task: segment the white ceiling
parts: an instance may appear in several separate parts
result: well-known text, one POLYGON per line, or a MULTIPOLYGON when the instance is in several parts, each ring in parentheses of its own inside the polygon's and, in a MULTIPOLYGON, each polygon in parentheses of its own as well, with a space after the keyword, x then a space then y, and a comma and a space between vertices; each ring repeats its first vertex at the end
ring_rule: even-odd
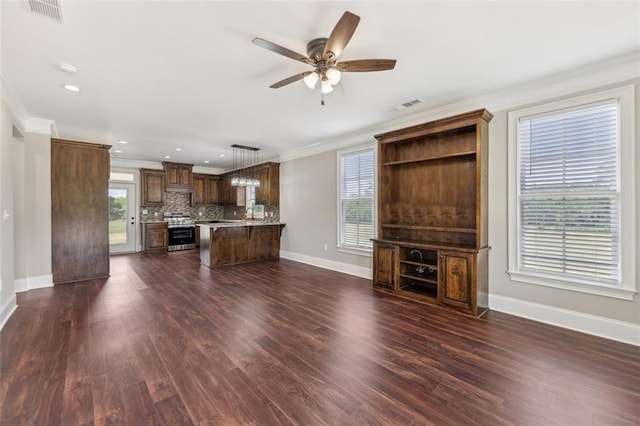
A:
POLYGON ((163 161, 166 154, 174 161, 214 167, 231 168, 231 146, 235 143, 260 147, 261 159, 294 149, 354 133, 402 116, 558 73, 640 49, 640 2, 365 2, 291 2, 77 1, 61 0, 63 23, 32 13, 26 1, 2 2, 2 76, 30 117, 54 120, 58 137, 113 145, 124 152, 113 156, 140 160, 163 161), (308 40, 328 36, 345 9, 362 17, 359 26, 340 59, 395 58, 398 63, 394 71, 343 74, 343 89, 327 95, 325 107, 320 105, 320 94, 307 89, 301 81, 279 89, 269 89, 269 85, 310 67, 252 44, 253 37, 261 37, 303 54, 308 40), (394 106, 419 97, 426 103, 400 112, 394 106), (74 65, 79 71, 71 76, 57 69, 62 62, 74 65), (78 94, 63 90, 62 83, 74 83, 82 89, 78 94), (124 138, 129 145, 115 143, 124 138))

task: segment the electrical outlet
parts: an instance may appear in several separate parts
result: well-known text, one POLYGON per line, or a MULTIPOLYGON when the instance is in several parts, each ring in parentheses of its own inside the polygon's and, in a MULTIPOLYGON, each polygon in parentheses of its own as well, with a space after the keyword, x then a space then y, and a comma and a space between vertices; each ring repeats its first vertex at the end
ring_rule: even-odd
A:
POLYGON ((158 217, 158 212, 154 212, 154 216, 157 217, 158 217))
POLYGON ((326 251, 328 250, 328 245, 326 243, 323 245, 324 251, 326 251))
POLYGON ((200 216, 204 215, 203 214, 203 212, 201 211, 197 214, 200 216))
POLYGON ((142 214, 146 215, 147 213, 148 215, 148 210, 147 209, 143 209, 142 212, 142 214))

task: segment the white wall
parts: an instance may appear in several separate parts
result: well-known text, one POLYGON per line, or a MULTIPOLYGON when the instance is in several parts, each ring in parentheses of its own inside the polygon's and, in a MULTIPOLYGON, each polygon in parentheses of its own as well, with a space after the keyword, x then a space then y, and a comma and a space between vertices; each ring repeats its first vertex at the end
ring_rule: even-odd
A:
POLYGON ((14 132, 18 133, 14 127, 15 119, 2 101, 1 112, 0 139, 0 327, 4 324, 16 306, 14 279, 14 225, 13 221, 14 213, 13 165, 14 157, 13 151, 14 145, 14 132), (11 215, 5 218, 5 213, 11 215))
POLYGON ((280 172, 280 220, 286 223, 281 240, 282 257, 361 276, 371 278, 371 257, 349 254, 337 250, 337 151, 333 150, 319 154, 281 163, 280 172), (328 248, 324 250, 325 243, 328 248))
POLYGON ((2 124, 0 130, 0 316, 0 329, 16 306, 16 297, 15 293, 32 289, 52 286, 51 249, 51 170, 50 137, 47 124, 37 120, 23 122, 17 119, 3 99, 2 104, 2 124), (4 221, 5 209, 10 216, 4 221))
MULTIPOLYGON (((637 294, 631 301, 515 282, 506 274, 507 264, 507 112, 527 106, 621 85, 635 84, 636 121, 635 136, 635 164, 640 166, 640 121, 637 117, 640 106, 639 51, 627 56, 522 85, 506 90, 421 112, 390 123, 386 123, 361 134, 317 144, 309 148, 309 156, 305 156, 305 149, 298 149, 281 155, 281 215, 288 224, 282 240, 282 247, 287 257, 312 264, 339 262, 336 269, 348 272, 348 265, 371 268, 370 259, 364 261, 356 256, 345 256, 335 250, 336 226, 336 149, 365 142, 377 134, 485 107, 495 115, 489 126, 489 230, 489 276, 490 308, 634 344, 640 345, 640 298, 637 294), (321 248, 326 241, 331 243, 329 252, 324 252, 321 248), (328 152, 320 152, 318 146, 323 146, 328 152)), ((640 261, 637 256, 640 243, 640 196, 636 196, 636 248, 635 252, 636 276, 640 278, 640 261)), ((635 182, 636 194, 640 186, 640 173, 636 172, 635 182)), ((357 274, 371 277, 370 269, 367 274, 357 274)))

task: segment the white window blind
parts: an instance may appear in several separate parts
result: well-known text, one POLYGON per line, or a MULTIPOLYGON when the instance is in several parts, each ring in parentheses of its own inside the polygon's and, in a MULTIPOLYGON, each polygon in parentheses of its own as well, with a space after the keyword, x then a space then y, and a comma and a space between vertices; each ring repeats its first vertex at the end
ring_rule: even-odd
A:
POLYGON ((339 207, 339 244, 342 248, 372 250, 374 194, 374 154, 373 147, 362 151, 344 153, 339 155, 340 174, 339 207))
POLYGON ((618 120, 619 114, 617 100, 612 100, 555 111, 544 114, 520 118, 518 122, 519 160, 519 270, 584 279, 590 282, 614 285, 620 282, 620 246, 619 137, 618 120))

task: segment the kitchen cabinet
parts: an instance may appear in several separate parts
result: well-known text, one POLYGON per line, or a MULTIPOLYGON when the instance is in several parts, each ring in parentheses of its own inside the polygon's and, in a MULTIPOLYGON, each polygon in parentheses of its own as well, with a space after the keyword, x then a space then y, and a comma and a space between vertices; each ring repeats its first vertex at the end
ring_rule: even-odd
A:
POLYGON ((193 190, 191 194, 191 202, 192 206, 201 205, 208 205, 219 204, 218 188, 219 184, 219 176, 200 174, 193 174, 193 190))
POLYGON ((256 204, 271 205, 279 205, 279 163, 270 162, 255 166, 255 173, 256 177, 260 182, 260 186, 256 188, 256 204))
POLYGON ((421 302, 444 306, 476 316, 481 315, 488 310, 488 171, 488 125, 493 115, 484 109, 474 111, 378 135, 378 238, 374 240, 374 275, 373 286, 378 290, 421 302), (396 271, 389 264, 388 246, 394 246, 398 258, 396 271), (388 270, 394 271, 389 278, 388 270))
POLYGON ((221 205, 226 205, 235 204, 236 200, 235 195, 235 187, 232 187, 231 184, 232 174, 229 173, 222 175, 219 181, 218 192, 218 203, 221 205), (233 202, 231 201, 233 197, 233 202), (232 193, 232 189, 234 190, 232 193))
POLYGON ((218 198, 219 178, 218 176, 206 175, 205 184, 205 203, 211 205, 218 204, 218 198))
POLYGON ((164 202, 165 172, 161 170, 141 169, 141 177, 142 193, 141 206, 162 206, 164 202))
POLYGON ((164 222, 155 222, 151 223, 142 223, 142 248, 145 253, 162 251, 166 253, 168 244, 168 233, 167 224, 164 222))
POLYGON ((109 277, 108 193, 110 166, 109 146, 65 140, 51 139, 51 197, 52 279, 55 284, 109 277))
POLYGON ((165 183, 165 190, 169 192, 192 192, 193 186, 192 169, 194 165, 168 162, 163 162, 166 182, 165 183))

